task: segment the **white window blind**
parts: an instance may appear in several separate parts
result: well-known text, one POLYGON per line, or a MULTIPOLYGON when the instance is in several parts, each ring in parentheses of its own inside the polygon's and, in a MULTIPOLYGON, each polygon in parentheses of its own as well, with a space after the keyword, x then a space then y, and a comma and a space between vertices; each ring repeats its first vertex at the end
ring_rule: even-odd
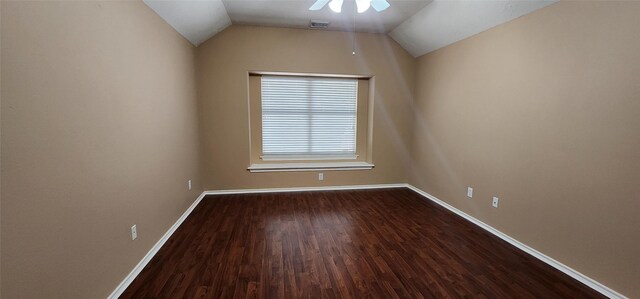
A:
POLYGON ((262 144, 263 159, 290 159, 355 158, 356 152, 357 92, 358 79, 346 78, 333 78, 278 76, 262 76, 261 82, 262 104, 262 144))

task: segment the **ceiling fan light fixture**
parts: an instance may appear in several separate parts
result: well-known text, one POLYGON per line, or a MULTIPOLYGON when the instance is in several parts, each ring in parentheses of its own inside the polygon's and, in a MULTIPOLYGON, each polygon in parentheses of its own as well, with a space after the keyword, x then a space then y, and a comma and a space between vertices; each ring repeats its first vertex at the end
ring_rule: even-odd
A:
POLYGON ((371 5, 377 12, 381 12, 385 10, 390 7, 390 4, 386 1, 388 0, 371 0, 371 5))
POLYGON ((329 3, 328 7, 329 6, 331 10, 337 13, 340 13, 342 8, 343 2, 343 0, 333 0, 329 3))
POLYGON ((371 4, 371 0, 356 0, 357 10, 358 13, 363 13, 367 11, 370 8, 371 4))
MULTIPOLYGON (((371 7, 378 12, 381 12, 385 10, 390 7, 390 5, 387 0, 349 0, 351 1, 355 1, 358 13, 363 13, 367 11, 371 7)), ((317 11, 321 9, 328 4, 331 10, 337 13, 341 12, 344 0, 316 0, 309 10, 313 11, 317 11)))

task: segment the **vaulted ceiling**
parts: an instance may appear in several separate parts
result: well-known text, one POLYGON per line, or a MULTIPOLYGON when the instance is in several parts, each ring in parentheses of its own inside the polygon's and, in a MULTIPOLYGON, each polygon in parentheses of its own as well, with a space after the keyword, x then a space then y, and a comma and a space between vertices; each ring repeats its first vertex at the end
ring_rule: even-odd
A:
POLYGON ((232 24, 243 24, 265 26, 307 28, 310 21, 325 21, 330 23, 328 30, 369 32, 388 34, 415 57, 425 54, 519 17, 558 1, 556 0, 472 0, 460 1, 438 0, 387 0, 392 5, 386 10, 379 13, 372 9, 362 14, 355 13, 354 0, 345 0, 342 13, 335 13, 326 7, 318 11, 307 10, 316 0, 152 0, 143 0, 146 4, 193 44, 197 46, 232 24))

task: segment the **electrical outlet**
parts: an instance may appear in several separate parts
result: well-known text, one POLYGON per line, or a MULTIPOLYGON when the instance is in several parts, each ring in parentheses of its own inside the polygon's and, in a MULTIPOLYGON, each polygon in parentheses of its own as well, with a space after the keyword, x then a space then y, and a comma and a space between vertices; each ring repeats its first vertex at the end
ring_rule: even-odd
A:
POLYGON ((192 180, 188 180, 188 190, 192 190, 192 180))
POLYGON ((134 240, 137 238, 137 229, 136 225, 133 225, 131 228, 131 239, 134 240))
POLYGON ((318 175, 318 179, 319 181, 323 181, 324 179, 324 174, 323 173, 319 173, 318 175))
POLYGON ((493 198, 492 205, 494 208, 498 208, 499 198, 494 196, 493 198))
POLYGON ((467 193, 467 197, 472 198, 473 196, 473 189, 472 187, 468 187, 467 193))

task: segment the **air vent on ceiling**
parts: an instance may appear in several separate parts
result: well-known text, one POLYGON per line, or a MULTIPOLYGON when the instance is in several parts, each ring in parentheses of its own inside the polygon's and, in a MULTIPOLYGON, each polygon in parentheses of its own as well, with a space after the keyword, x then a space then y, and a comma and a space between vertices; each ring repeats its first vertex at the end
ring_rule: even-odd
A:
POLYGON ((309 24, 309 27, 315 29, 324 29, 328 28, 329 24, 330 24, 329 22, 321 21, 317 21, 311 20, 309 24))

